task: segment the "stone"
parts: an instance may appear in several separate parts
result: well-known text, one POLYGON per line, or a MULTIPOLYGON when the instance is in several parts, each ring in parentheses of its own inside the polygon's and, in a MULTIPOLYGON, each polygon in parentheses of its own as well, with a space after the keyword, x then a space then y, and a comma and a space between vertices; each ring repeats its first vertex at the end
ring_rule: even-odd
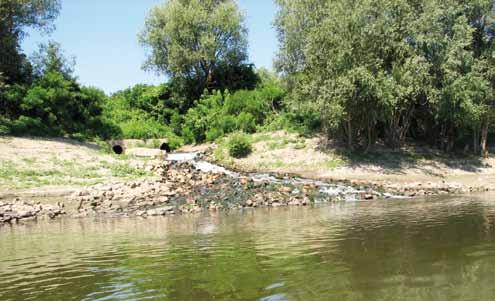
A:
POLYGON ((146 211, 142 210, 139 210, 135 212, 135 215, 139 217, 142 217, 146 215, 146 211))
POLYGON ((151 209, 146 211, 147 215, 152 216, 161 216, 165 215, 170 212, 174 210, 174 207, 170 206, 166 206, 157 208, 151 209))
POLYGON ((364 194, 362 198, 365 200, 373 200, 374 198, 375 197, 371 194, 364 194))

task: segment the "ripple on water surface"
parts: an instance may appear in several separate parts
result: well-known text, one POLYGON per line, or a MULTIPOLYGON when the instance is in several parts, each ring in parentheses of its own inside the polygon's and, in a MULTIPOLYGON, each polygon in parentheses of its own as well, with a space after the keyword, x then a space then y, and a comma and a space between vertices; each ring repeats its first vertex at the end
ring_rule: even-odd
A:
POLYGON ((336 204, 315 208, 291 208, 263 209, 241 213, 149 219, 75 220, 64 219, 59 221, 0 228, 0 300, 247 300, 487 300, 494 300, 495 260, 495 204, 491 194, 468 198, 364 202, 336 204))

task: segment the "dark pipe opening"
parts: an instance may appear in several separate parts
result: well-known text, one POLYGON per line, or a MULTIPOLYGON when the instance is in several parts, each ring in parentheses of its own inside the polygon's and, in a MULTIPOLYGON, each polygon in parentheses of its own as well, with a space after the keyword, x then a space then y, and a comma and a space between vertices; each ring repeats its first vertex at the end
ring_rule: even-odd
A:
POLYGON ((124 150, 122 146, 118 145, 114 145, 116 146, 112 146, 114 147, 112 148, 114 153, 118 155, 119 155, 123 154, 124 150))
POLYGON ((169 143, 162 143, 160 147, 160 150, 165 151, 168 153, 171 152, 171 149, 169 145, 167 144, 169 143))

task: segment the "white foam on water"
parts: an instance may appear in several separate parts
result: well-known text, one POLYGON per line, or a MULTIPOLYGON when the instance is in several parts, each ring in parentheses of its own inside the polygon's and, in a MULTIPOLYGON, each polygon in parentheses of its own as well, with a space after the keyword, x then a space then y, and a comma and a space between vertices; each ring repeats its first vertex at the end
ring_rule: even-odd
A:
MULTIPOLYGON (((255 182, 268 182, 276 184, 305 185, 314 185, 319 187, 319 192, 332 197, 343 197, 345 201, 353 202, 358 200, 358 194, 363 193, 367 191, 361 191, 349 186, 338 184, 329 184, 321 181, 301 178, 287 178, 281 179, 267 173, 253 173, 248 176, 255 182)), ((189 153, 179 153, 169 154, 167 158, 168 161, 181 162, 191 162, 196 169, 203 172, 208 173, 224 174, 231 177, 238 178, 242 176, 235 172, 229 170, 221 166, 202 160, 198 159, 200 153, 194 152, 189 153)), ((389 194, 382 195, 387 198, 396 198, 396 196, 389 194)))
POLYGON ((211 173, 224 174, 233 177, 239 177, 240 175, 234 172, 230 171, 225 168, 218 165, 213 164, 206 161, 198 161, 193 164, 196 169, 202 171, 202 172, 211 173))
POLYGON ((191 153, 173 153, 168 155, 167 157, 167 161, 184 162, 189 161, 193 161, 197 158, 199 154, 195 152, 191 153))

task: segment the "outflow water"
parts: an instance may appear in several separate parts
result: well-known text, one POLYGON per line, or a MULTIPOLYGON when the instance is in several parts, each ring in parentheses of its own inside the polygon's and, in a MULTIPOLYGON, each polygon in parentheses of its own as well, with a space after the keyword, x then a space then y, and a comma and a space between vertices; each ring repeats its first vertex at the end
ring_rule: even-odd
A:
POLYGON ((332 184, 321 181, 294 177, 288 177, 282 178, 266 173, 250 173, 241 175, 241 174, 228 170, 225 168, 206 161, 202 159, 199 153, 191 152, 193 153, 177 153, 168 155, 167 161, 180 162, 189 162, 197 169, 203 172, 219 173, 228 176, 236 178, 245 177, 249 178, 255 182, 266 182, 276 184, 300 186, 301 185, 312 185, 318 188, 320 198, 325 199, 330 198, 334 200, 339 199, 347 201, 355 201, 359 200, 361 194, 370 193, 377 197, 386 198, 393 198, 397 199, 405 197, 395 195, 388 193, 381 193, 376 191, 366 190, 360 190, 348 185, 342 184, 332 184))
POLYGON ((475 197, 451 197, 444 199, 361 202, 344 202, 313 208, 289 208, 261 209, 240 213, 148 219, 62 220, 0 228, 0 300, 203 300, 261 300, 266 301, 301 300, 495 300, 495 202, 492 193, 475 197))

